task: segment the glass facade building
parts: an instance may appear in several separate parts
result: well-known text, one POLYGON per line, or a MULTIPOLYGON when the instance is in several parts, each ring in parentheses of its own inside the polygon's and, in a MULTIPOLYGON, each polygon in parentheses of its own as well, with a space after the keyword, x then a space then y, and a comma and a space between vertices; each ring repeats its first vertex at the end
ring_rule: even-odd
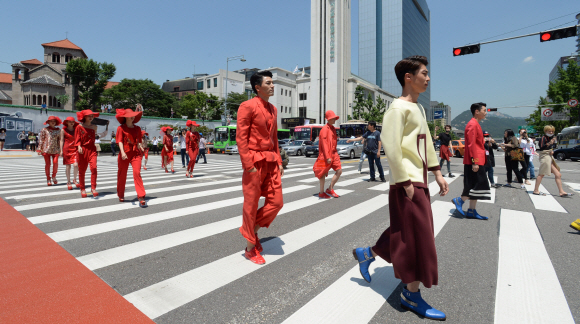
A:
MULTIPOLYGON (((426 0, 359 0, 359 76, 366 80, 374 83, 383 89, 394 94, 401 94, 401 87, 395 75, 394 68, 397 62, 406 57, 414 55, 426 56, 429 61, 429 67, 431 71, 430 48, 430 12, 426 0)), ((430 86, 419 98, 419 102, 427 111, 430 106, 430 86)))

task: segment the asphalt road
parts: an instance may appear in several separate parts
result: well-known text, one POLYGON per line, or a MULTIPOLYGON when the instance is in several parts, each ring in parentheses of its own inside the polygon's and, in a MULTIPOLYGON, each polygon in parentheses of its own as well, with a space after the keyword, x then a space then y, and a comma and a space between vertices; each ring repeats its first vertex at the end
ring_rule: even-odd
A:
MULTIPOLYGON (((102 155, 98 159, 98 198, 81 199, 78 189, 67 191, 64 167, 60 165, 58 186, 46 187, 44 181, 44 161, 40 158, 0 159, 0 196, 157 323, 419 323, 425 320, 400 308, 399 297, 403 285, 393 277, 391 266, 380 259, 371 266, 372 284, 363 281, 351 253, 353 248, 372 245, 389 225, 388 186, 379 182, 369 183, 368 162, 364 162, 362 175, 357 172, 358 160, 343 159, 344 174, 336 188, 341 197, 329 200, 317 200, 318 184, 311 171, 315 158, 293 157, 283 180, 285 207, 270 228, 259 231, 267 265, 256 266, 243 258, 245 242, 239 232, 242 211, 241 168, 238 156, 210 154, 207 164, 196 164, 194 179, 185 179, 180 158, 176 157, 176 175, 163 173, 158 156, 150 156, 148 171, 142 170, 149 206, 145 209, 138 207, 131 176, 127 180, 126 203, 119 203, 116 194, 116 158, 102 155)), ((434 307, 446 312, 449 323, 580 323, 580 262, 577 255, 580 233, 568 227, 580 214, 580 162, 560 161, 566 191, 576 193, 572 198, 559 198, 553 175, 543 180, 547 197, 531 196, 531 191, 509 188, 494 189, 494 203, 478 203, 477 211, 491 218, 487 221, 465 219, 455 212, 450 200, 462 192, 462 159, 452 158, 452 172, 458 176, 451 182, 448 196, 432 195, 439 269, 439 285, 422 291, 424 298, 434 307)), ((495 175, 502 184, 506 178, 502 154, 498 153, 495 175)), ((388 171, 388 162, 383 158, 383 168, 388 171)))

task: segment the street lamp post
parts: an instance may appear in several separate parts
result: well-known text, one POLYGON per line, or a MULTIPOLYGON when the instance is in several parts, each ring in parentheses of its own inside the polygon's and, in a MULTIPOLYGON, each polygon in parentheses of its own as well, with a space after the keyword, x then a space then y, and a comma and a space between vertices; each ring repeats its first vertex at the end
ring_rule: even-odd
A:
POLYGON ((235 60, 239 59, 241 62, 245 62, 246 60, 243 55, 238 55, 240 56, 228 57, 227 56, 226 67, 226 77, 225 94, 224 105, 225 103, 224 112, 224 116, 226 119, 226 124, 227 122, 228 115, 227 100, 228 95, 227 90, 228 79, 229 67, 229 61, 235 60))

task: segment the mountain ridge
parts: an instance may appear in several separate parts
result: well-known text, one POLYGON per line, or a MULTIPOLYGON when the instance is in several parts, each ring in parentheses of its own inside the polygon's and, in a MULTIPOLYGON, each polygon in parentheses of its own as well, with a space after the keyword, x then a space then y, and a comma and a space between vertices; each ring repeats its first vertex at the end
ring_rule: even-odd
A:
MULTIPOLYGON (((505 129, 511 129, 517 132, 519 126, 523 126, 528 125, 523 117, 515 117, 499 112, 489 112, 486 117, 481 123, 482 130, 489 132, 492 137, 497 138, 503 137, 505 129)), ((466 110, 454 118, 451 122, 451 126, 460 130, 464 130, 466 125, 472 117, 471 110, 466 110)))

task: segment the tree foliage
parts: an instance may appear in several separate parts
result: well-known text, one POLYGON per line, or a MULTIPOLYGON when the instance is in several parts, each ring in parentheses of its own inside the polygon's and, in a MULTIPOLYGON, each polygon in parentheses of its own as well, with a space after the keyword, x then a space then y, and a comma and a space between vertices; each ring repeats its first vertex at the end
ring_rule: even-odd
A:
POLYGON ((143 107, 145 116, 164 117, 170 117, 172 107, 175 113, 174 117, 180 117, 177 101, 174 96, 161 90, 160 86, 148 79, 123 79, 119 84, 109 89, 105 90, 100 101, 102 103, 110 103, 115 108, 130 108, 135 109, 136 105, 140 103, 143 107))
MULTIPOLYGON (((230 92, 228 95, 227 101, 227 105, 229 114, 232 118, 233 119, 237 119, 237 112, 241 103, 248 100, 248 95, 245 93, 238 93, 230 92)), ((256 95, 252 93, 253 95, 250 97, 252 98, 256 95)))
POLYGON ((207 94, 198 90, 195 94, 189 94, 181 98, 180 106, 179 110, 181 114, 193 119, 202 117, 206 120, 220 120, 223 113, 223 101, 220 101, 218 97, 212 94, 207 94))
POLYGON ((75 59, 68 62, 66 66, 66 71, 70 78, 71 84, 75 86, 79 93, 78 101, 74 102, 78 110, 91 109, 96 108, 104 91, 108 81, 115 75, 116 69, 114 64, 105 62, 99 63, 91 59, 75 59))
POLYGON ((349 120, 353 119, 358 120, 371 121, 375 121, 381 123, 386 110, 386 101, 379 97, 378 96, 375 103, 370 92, 365 98, 365 89, 361 86, 357 86, 355 93, 355 99, 353 103, 352 112, 352 116, 348 116, 349 120))
POLYGON ((68 95, 64 94, 65 95, 57 95, 55 96, 60 103, 61 103, 63 107, 68 103, 69 99, 70 99, 68 95))

